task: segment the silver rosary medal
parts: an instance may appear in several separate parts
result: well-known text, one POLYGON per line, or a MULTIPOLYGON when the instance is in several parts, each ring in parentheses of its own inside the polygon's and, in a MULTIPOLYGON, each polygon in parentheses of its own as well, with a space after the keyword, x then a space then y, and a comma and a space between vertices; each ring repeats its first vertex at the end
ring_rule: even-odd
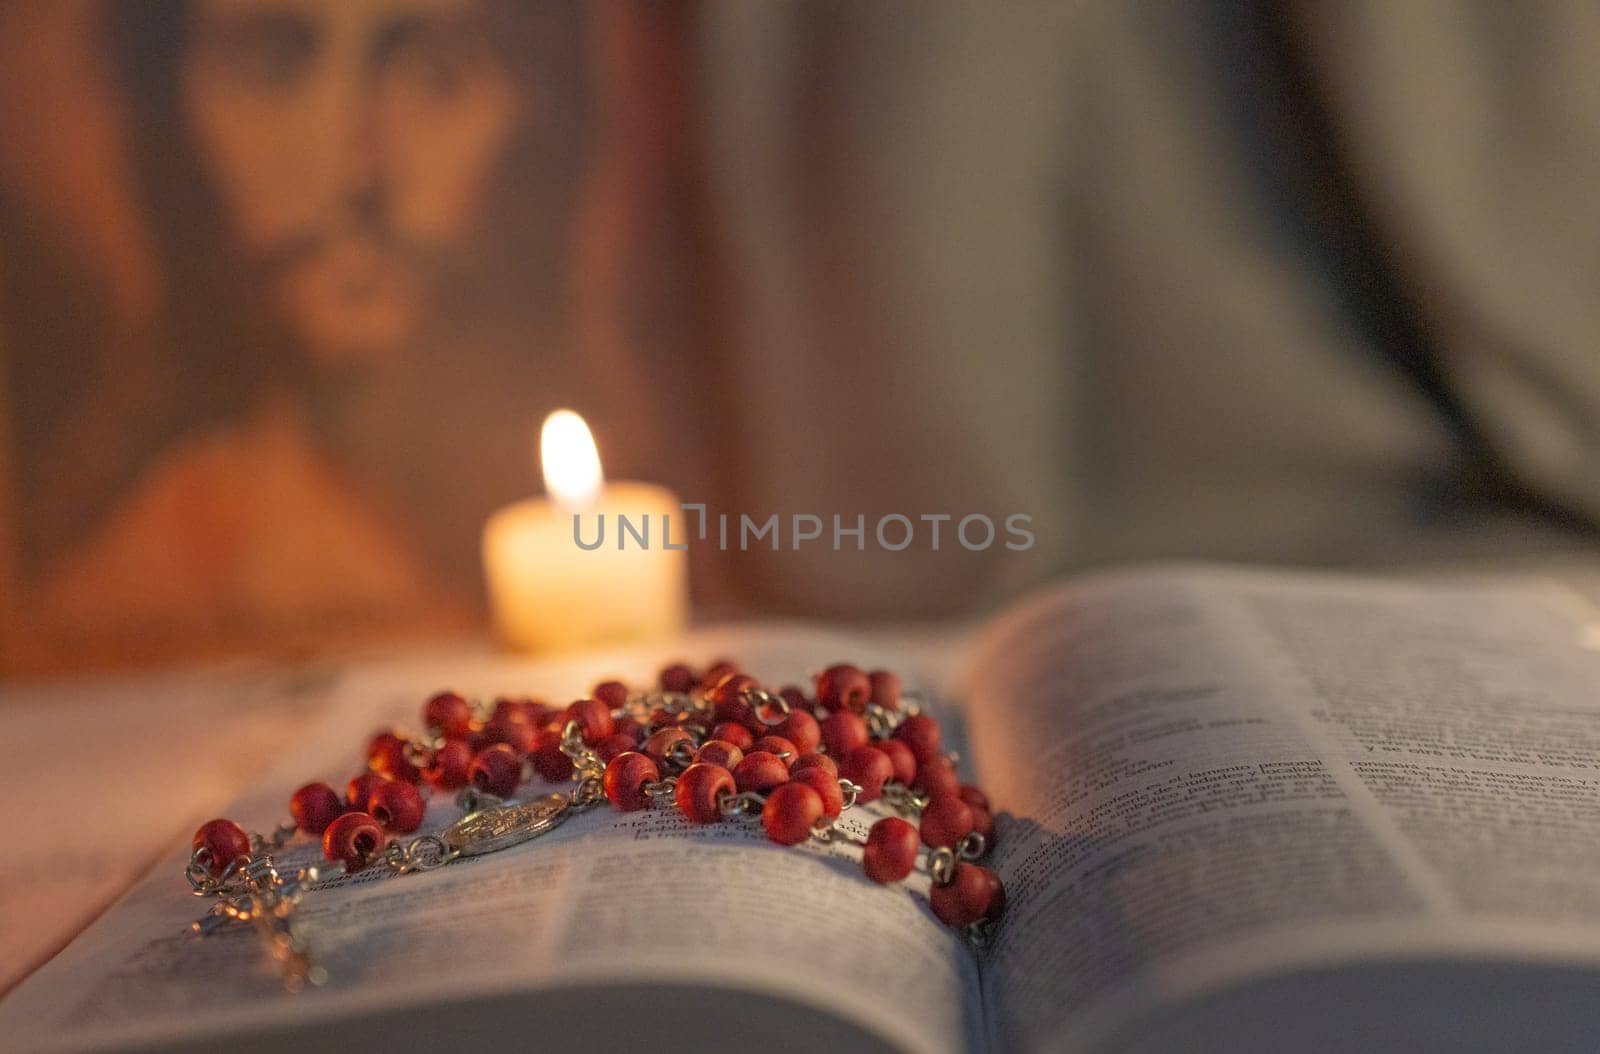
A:
POLYGON ((498 851, 522 843, 547 832, 562 823, 570 814, 571 799, 566 793, 550 793, 526 802, 501 805, 469 813, 437 836, 458 856, 474 856, 498 851))

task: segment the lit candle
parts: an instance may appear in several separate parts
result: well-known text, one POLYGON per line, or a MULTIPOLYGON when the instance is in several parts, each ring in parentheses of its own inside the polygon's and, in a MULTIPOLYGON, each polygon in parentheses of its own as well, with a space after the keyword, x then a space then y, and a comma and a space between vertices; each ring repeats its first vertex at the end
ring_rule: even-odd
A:
POLYGON ((671 634, 684 628, 688 610, 687 522, 677 497, 665 488, 638 482, 605 482, 595 442, 581 416, 564 409, 548 416, 540 433, 541 458, 547 498, 525 500, 498 510, 487 522, 483 537, 483 559, 495 628, 502 642, 519 651, 543 652, 636 641, 671 634))

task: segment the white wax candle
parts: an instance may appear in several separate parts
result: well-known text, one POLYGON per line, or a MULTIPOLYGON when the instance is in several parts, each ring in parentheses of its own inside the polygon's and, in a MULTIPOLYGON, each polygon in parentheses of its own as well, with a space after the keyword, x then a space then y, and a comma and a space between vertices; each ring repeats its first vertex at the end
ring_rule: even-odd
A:
POLYGON ((687 619, 687 553, 662 548, 663 516, 670 516, 674 545, 687 540, 677 497, 664 488, 642 483, 608 483, 592 507, 581 512, 581 533, 586 544, 593 544, 603 516, 605 544, 587 552, 574 541, 573 512, 545 499, 528 499, 496 511, 485 527, 483 545, 486 575, 497 634, 505 644, 520 651, 545 652, 632 641, 667 635, 682 629, 687 619), (636 529, 648 518, 650 547, 642 550, 630 534, 619 552, 618 516, 625 516, 636 529))
POLYGON ((588 430, 576 415, 563 411, 547 420, 542 439, 546 484, 555 498, 523 500, 497 511, 485 525, 482 554, 496 633, 507 646, 521 651, 545 652, 638 641, 672 634, 684 628, 688 612, 687 552, 666 548, 665 527, 670 517, 672 544, 683 545, 690 535, 677 497, 664 487, 634 482, 604 483, 588 430), (580 518, 578 536, 591 547, 603 528, 603 544, 586 551, 574 535, 574 514, 580 518), (621 531, 620 516, 637 532, 648 532, 648 544, 641 546, 634 534, 621 531))

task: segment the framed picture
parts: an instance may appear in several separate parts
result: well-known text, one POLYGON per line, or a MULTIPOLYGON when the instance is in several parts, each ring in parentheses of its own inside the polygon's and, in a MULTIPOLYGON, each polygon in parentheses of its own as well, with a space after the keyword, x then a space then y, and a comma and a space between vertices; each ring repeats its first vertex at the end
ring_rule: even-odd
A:
POLYGON ((74 0, 0 10, 0 279, 0 409, 3 419, 5 669, 15 672, 220 652, 263 643, 294 647, 370 633, 447 632, 479 620, 478 532, 488 511, 536 488, 531 431, 546 409, 571 403, 623 414, 622 397, 595 399, 598 375, 619 388, 602 325, 581 324, 635 276, 622 264, 658 178, 605 144, 604 93, 669 106, 666 94, 631 87, 628 20, 664 14, 496 0, 391 0, 335 5, 285 0, 167 0, 111 5, 74 0))

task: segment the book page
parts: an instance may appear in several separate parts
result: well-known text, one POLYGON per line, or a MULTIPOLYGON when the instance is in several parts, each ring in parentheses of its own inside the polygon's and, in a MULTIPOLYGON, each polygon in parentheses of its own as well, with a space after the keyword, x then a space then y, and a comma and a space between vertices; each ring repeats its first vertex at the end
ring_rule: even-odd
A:
POLYGON ((982 966, 989 1021, 999 1049, 1087 1049, 1128 1037, 1130 1024, 1179 998, 1291 966, 1381 958, 1514 956, 1565 962, 1600 958, 1600 665, 1589 609, 1554 586, 1415 585, 1195 569, 1108 576, 1046 595, 1000 621, 979 645, 971 668, 968 719, 981 774, 1006 812, 995 862, 1011 893, 1007 914, 982 966))
MULTIPOLYGON (((137 1044, 230 1046, 291 1028, 296 1049, 335 1043, 340 1034, 378 1035, 386 1023, 404 1019, 459 1039, 524 1025, 542 1048, 576 1038, 584 1050, 609 1036, 663 1049, 729 1030, 818 1029, 839 1049, 969 1050, 982 1034, 974 957, 906 886, 878 887, 861 875, 858 849, 815 843, 789 849, 769 843, 756 820, 692 828, 672 810, 619 813, 602 805, 520 846, 402 877, 371 870, 306 894, 299 923, 330 980, 320 988, 285 994, 247 926, 202 939, 184 930, 210 903, 190 895, 182 876, 185 847, 0 1005, 0 1029, 21 1049, 76 1049, 137 1044), (557 1021, 578 1022, 580 1038, 539 1032, 557 1021), (519 1021, 484 1022, 475 1013, 516 1014, 519 1021), (465 1003, 481 1008, 472 1015, 450 1008, 465 1003)), ((798 681, 823 664, 860 651, 844 639, 787 631, 717 635, 671 656, 616 655, 615 661, 400 668, 350 673, 338 691, 342 702, 277 774, 226 813, 261 831, 281 819, 292 788, 313 777, 343 783, 373 729, 396 722, 414 726, 422 699, 444 686, 481 694, 528 693, 554 701, 577 697, 606 675, 645 682, 666 658, 706 661, 725 653, 766 679, 798 681)), ((448 797, 431 800, 423 831, 441 829, 460 814, 448 797)), ((280 868, 321 855, 308 841, 280 853, 280 868)), ((870 815, 849 809, 840 822, 864 834, 870 815)))

